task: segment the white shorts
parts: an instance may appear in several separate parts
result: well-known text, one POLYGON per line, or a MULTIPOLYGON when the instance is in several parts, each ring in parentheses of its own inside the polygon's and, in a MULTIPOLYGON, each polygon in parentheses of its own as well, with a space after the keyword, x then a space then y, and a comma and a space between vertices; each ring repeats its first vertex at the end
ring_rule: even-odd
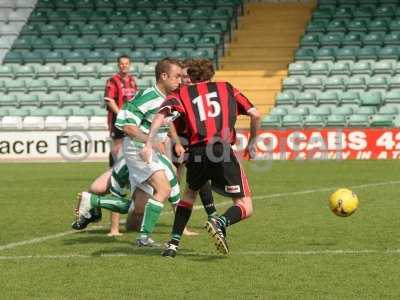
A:
POLYGON ((129 179, 131 187, 136 187, 141 189, 150 195, 153 195, 153 189, 151 185, 146 182, 154 173, 161 170, 165 172, 165 167, 154 151, 152 157, 150 164, 146 162, 141 158, 140 153, 142 149, 132 144, 129 137, 125 137, 123 144, 123 152, 129 171, 129 179))

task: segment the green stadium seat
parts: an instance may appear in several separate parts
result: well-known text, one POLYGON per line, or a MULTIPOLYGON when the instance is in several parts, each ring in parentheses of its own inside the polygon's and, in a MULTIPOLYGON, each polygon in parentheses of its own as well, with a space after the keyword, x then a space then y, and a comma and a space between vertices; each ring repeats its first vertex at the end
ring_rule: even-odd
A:
POLYGON ((349 23, 345 20, 339 20, 333 19, 333 20, 328 23, 330 24, 327 24, 326 29, 329 32, 345 32, 347 31, 347 27, 346 24, 349 23))
POLYGON ((148 17, 146 11, 142 10, 132 10, 134 11, 130 11, 128 15, 128 22, 133 22, 142 21, 146 22, 148 21, 148 17))
POLYGON ((17 95, 17 99, 19 107, 20 106, 32 106, 39 107, 40 105, 40 101, 37 95, 33 94, 22 94, 22 93, 17 95))
MULTIPOLYGON (((1 105, 0 107, 0 118, 10 115, 9 114, 9 113, 8 109, 5 109, 1 108, 1 105)), ((1 104, 1 101, 0 103, 1 104)))
POLYGON ((287 115, 282 117, 282 127, 302 127, 303 125, 303 117, 299 115, 287 115))
POLYGON ((156 49, 163 49, 165 50, 174 49, 176 44, 177 40, 165 37, 160 37, 156 39, 155 39, 153 44, 156 49))
POLYGON ((155 23, 148 23, 142 27, 142 34, 146 35, 147 34, 153 34, 160 35, 161 33, 161 28, 159 24, 155 23))
POLYGON ((33 10, 30 16, 30 21, 41 22, 46 22, 48 21, 47 12, 35 9, 36 10, 33 10))
POLYGON ((378 56, 378 51, 380 48, 381 47, 373 46, 366 46, 362 48, 359 48, 356 55, 358 60, 376 60, 378 56))
POLYGON ((58 51, 46 51, 41 53, 43 53, 44 62, 47 64, 48 63, 64 63, 64 57, 62 53, 58 51))
POLYGON ((146 53, 142 50, 136 50, 132 52, 130 56, 132 57, 133 61, 138 62, 145 62, 146 60, 146 53))
POLYGON ((354 110, 354 113, 361 115, 365 115, 370 116, 376 113, 377 111, 376 107, 374 106, 361 106, 354 110))
POLYGON ((326 62, 318 62, 318 61, 310 65, 309 70, 310 75, 327 75, 330 73, 330 69, 328 63, 326 62))
POLYGON ((161 9, 170 8, 174 8, 175 6, 175 1, 171 0, 159 0, 161 1, 157 1, 156 4, 157 8, 161 9))
MULTIPOLYGON (((92 50, 95 45, 99 39, 94 38, 96 37, 90 36, 83 36, 75 39, 71 39, 71 43, 73 51, 74 50, 78 50, 85 49, 92 50)), ((112 45, 111 44, 106 48, 111 48, 112 45)))
POLYGON ((366 32, 367 30, 367 21, 363 20, 358 20, 357 19, 350 21, 347 25, 347 30, 350 32, 354 31, 355 32, 366 32))
POLYGON ((322 19, 326 19, 330 20, 333 15, 331 10, 329 9, 319 9, 315 11, 314 11, 313 15, 313 19, 315 20, 322 19))
POLYGON ((343 115, 332 114, 327 117, 325 125, 327 127, 345 127, 347 124, 346 119, 344 115, 343 115))
POLYGON ((52 78, 56 76, 53 66, 49 65, 34 65, 34 69, 35 77, 38 78, 47 77, 52 78))
POLYGON ((86 36, 90 35, 99 36, 100 32, 100 30, 98 26, 94 24, 89 24, 91 23, 84 25, 80 30, 82 35, 86 35, 86 36))
POLYGON ((103 22, 106 23, 108 19, 108 10, 94 10, 96 11, 92 11, 92 12, 89 16, 89 22, 91 23, 95 21, 103 22))
POLYGON ((134 40, 134 45, 135 49, 153 49, 154 47, 154 43, 152 38, 151 37, 143 36, 145 37, 141 37, 134 40))
POLYGON ((50 40, 48 43, 52 48, 57 50, 62 49, 72 50, 72 41, 75 39, 72 37, 59 37, 61 38, 53 39, 50 43, 50 40))
POLYGON ((205 49, 195 49, 197 50, 192 50, 189 54, 190 57, 196 59, 203 58, 208 59, 212 59, 214 58, 214 54, 213 51, 209 51, 205 49))
POLYGON ((104 91, 106 83, 103 79, 89 79, 89 81, 88 82, 92 93, 95 92, 100 91, 104 91))
POLYGON ((303 88, 305 89, 318 90, 322 90, 324 86, 324 84, 322 78, 318 77, 306 77, 303 81, 303 88))
POLYGON ((305 116, 309 114, 309 110, 308 107, 298 106, 299 107, 294 107, 290 109, 289 114, 292 115, 296 115, 305 116))
POLYGON ((397 19, 394 19, 390 22, 389 27, 390 31, 400 31, 400 20, 399 18, 395 18, 397 19))
MULTIPOLYGON (((95 93, 91 93, 89 94, 82 94, 80 98, 83 105, 86 106, 90 105, 92 106, 96 105, 100 107, 104 102, 102 95, 102 94, 95 93)), ((104 110, 106 109, 102 108, 100 109, 104 110)))
POLYGON ((305 48, 299 48, 295 53, 295 61, 313 61, 315 56, 315 52, 313 49, 305 48))
POLYGON ((60 104, 60 99, 58 94, 56 93, 47 94, 43 93, 38 95, 38 98, 42 106, 54 106, 52 107, 59 106, 60 104))
POLYGON ((394 73, 393 70, 393 63, 394 62, 390 61, 382 60, 384 61, 379 61, 374 64, 373 73, 376 74, 384 74, 391 75, 394 73))
POLYGON ((337 105, 339 101, 338 100, 338 96, 336 92, 332 91, 325 91, 327 92, 317 93, 317 102, 320 103, 318 104, 323 106, 330 105, 337 105))
POLYGON ((375 17, 390 17, 390 18, 394 16, 394 11, 392 7, 393 6, 381 6, 376 9, 374 13, 375 17))
POLYGON ((13 80, 11 81, 6 81, 5 84, 6 89, 8 93, 20 92, 22 93, 26 92, 26 88, 25 81, 23 80, 13 80))
POLYGON ((396 115, 400 112, 399 111, 398 107, 394 106, 390 106, 386 105, 381 107, 380 108, 378 112, 379 115, 396 115))
MULTIPOLYGON (((322 47, 316 51, 315 56, 314 56, 316 60, 335 61, 335 59, 338 59, 337 52, 339 51, 335 48, 331 47, 322 47)), ((341 50, 340 48, 339 50, 341 50)))
POLYGON ((362 115, 354 114, 350 116, 349 116, 347 124, 347 126, 352 127, 368 127, 369 125, 369 119, 367 115, 362 115))
POLYGON ((359 95, 359 93, 354 91, 347 91, 345 92, 344 92, 339 95, 340 102, 343 106, 344 104, 351 105, 356 105, 358 106, 360 102, 359 95))
POLYGON ((154 8, 155 3, 151 0, 140 0, 136 2, 136 7, 145 8, 154 8))
POLYGON ((54 67, 54 72, 56 73, 57 77, 64 77, 75 78, 76 76, 76 71, 74 66, 72 65, 57 65, 55 66, 54 67))
POLYGON ((93 78, 97 77, 97 71, 94 65, 83 65, 82 66, 76 67, 76 72, 77 78, 84 78, 86 77, 93 78))
POLYGON ((313 115, 326 117, 330 115, 331 114, 331 110, 330 107, 322 106, 320 107, 310 107, 310 115, 313 115))
POLYGON ((384 40, 384 44, 387 45, 400 45, 400 32, 390 32, 385 36, 384 40))
POLYGON ((51 23, 55 24, 56 22, 61 23, 66 23, 68 20, 67 16, 69 15, 64 11, 56 10, 52 11, 48 11, 47 14, 47 19, 49 23, 51 23))
POLYGON ((68 82, 67 84, 71 92, 90 92, 90 88, 88 80, 84 79, 68 79, 67 82, 68 82))
POLYGON ((60 27, 56 25, 52 24, 42 24, 44 25, 39 28, 41 35, 53 35, 58 36, 60 33, 60 27))
POLYGON ((353 14, 353 12, 350 8, 344 7, 339 7, 335 12, 333 16, 334 19, 348 19, 352 18, 353 14))
POLYGON ((115 62, 114 64, 102 65, 98 66, 97 68, 97 72, 99 77, 111 77, 116 71, 115 62))
POLYGON ((379 59, 398 59, 400 55, 400 52, 397 46, 390 45, 380 48, 380 50, 378 55, 379 57, 379 59))
POLYGON ((36 38, 28 36, 25 37, 20 37, 15 40, 12 46, 13 49, 20 50, 32 50, 32 42, 38 38, 36 38))
POLYGON ((371 62, 362 61, 358 61, 360 62, 355 62, 352 67, 352 71, 351 69, 353 75, 370 75, 372 72, 371 62))
POLYGON ((27 108, 19 108, 17 109, 9 109, 9 116, 20 117, 24 117, 29 115, 30 114, 30 110, 27 108))
POLYGON ((324 87, 327 90, 333 90, 331 89, 338 90, 344 90, 345 88, 345 83, 347 79, 347 77, 339 76, 331 76, 333 77, 329 77, 325 80, 324 87))
POLYGON ((317 115, 309 115, 304 118, 303 126, 306 127, 312 127, 317 128, 324 127, 326 122, 325 121, 324 117, 317 115))
POLYGON ((35 72, 32 66, 30 65, 21 65, 19 66, 14 68, 14 73, 16 78, 32 78, 35 76, 35 72))
POLYGON ((78 62, 85 63, 103 63, 109 59, 111 61, 115 63, 117 58, 121 53, 117 51, 112 51, 108 49, 103 51, 101 50, 96 50, 85 52, 84 53, 86 54, 81 55, 82 60, 78 62), (113 55, 112 57, 108 57, 108 53, 112 53, 113 55))
POLYGON ((303 85, 301 79, 297 77, 285 77, 283 81, 283 89, 288 90, 301 90, 303 85))
POLYGON ((68 19, 70 23, 73 22, 82 22, 86 23, 89 20, 90 12, 89 10, 80 9, 75 11, 70 11, 68 14, 68 19))
POLYGON ((7 65, 0 65, 0 80, 3 79, 10 79, 14 78, 14 72, 12 67, 7 65))
POLYGON ((348 90, 365 90, 367 85, 366 84, 366 77, 364 76, 353 76, 348 79, 347 84, 346 86, 348 90))
POLYGON ((122 10, 112 10, 114 11, 110 11, 110 12, 108 15, 108 19, 111 25, 112 24, 116 22, 119 22, 126 23, 128 19, 128 15, 126 11, 122 10))
POLYGON ((59 99, 63 107, 69 106, 72 107, 81 106, 82 103, 81 100, 80 94, 73 94, 67 93, 63 92, 65 93, 59 93, 59 99))
POLYGON ((150 10, 147 15, 151 23, 152 22, 167 22, 169 18, 165 10, 150 10))
POLYGON ((341 45, 345 35, 344 34, 343 32, 334 32, 325 34, 321 37, 320 38, 320 44, 322 47, 327 46, 337 46, 341 45))
MULTIPOLYGON (((22 59, 23 63, 28 64, 35 63, 42 64, 44 61, 44 59, 42 55, 42 52, 38 51, 34 51, 32 52, 26 52, 22 54, 22 59)), ((21 61, 18 62, 21 63, 21 61)))
POLYGON ((21 52, 13 51, 11 51, 7 53, 4 59, 4 62, 7 63, 21 63, 23 61, 21 52))
POLYGON ((48 80, 47 83, 49 92, 64 91, 68 91, 69 89, 68 84, 67 86, 67 81, 64 79, 56 79, 54 80, 48 80))
POLYGON ((27 89, 29 93, 34 92, 47 92, 48 89, 47 86, 46 80, 42 79, 32 79, 30 80, 26 80, 26 83, 27 89))
POLYGON ((164 50, 158 50, 158 49, 151 52, 150 52, 146 55, 146 59, 150 62, 156 62, 168 56, 166 51, 164 50))
POLYGON ((390 78, 389 87, 391 89, 399 89, 400 87, 400 78, 399 76, 395 76, 390 78))
POLYGON ((281 121, 279 116, 277 115, 269 115, 264 118, 263 119, 261 123, 261 127, 264 128, 277 128, 281 127, 281 121))
POLYGON ((363 106, 379 106, 382 104, 382 100, 381 93, 377 92, 370 92, 366 93, 361 93, 360 96, 360 105, 363 106))
POLYGON ((197 34, 199 35, 203 32, 201 24, 193 22, 185 24, 182 27, 182 34, 197 34))
POLYGON ((320 39, 322 36, 322 34, 320 33, 308 33, 303 36, 300 41, 300 47, 313 46, 318 47, 320 44, 320 39))
POLYGON ((297 105, 308 105, 308 104, 312 105, 316 105, 317 103, 316 97, 315 93, 311 92, 304 92, 296 95, 296 101, 297 105))
MULTIPOLYGON (((2 93, 4 94, 0 94, 0 106, 1 108, 8 107, 14 107, 18 106, 18 103, 15 95, 13 94, 6 94, 2 93)), ((1 80, 0 83, 2 83, 1 80)))
POLYGON ((385 34, 381 32, 372 32, 364 36, 363 43, 365 45, 375 45, 379 46, 383 45, 385 36, 385 34))
POLYGON ((317 20, 311 20, 308 24, 306 28, 306 32, 310 32, 308 33, 314 32, 318 32, 322 33, 325 32, 326 29, 330 21, 330 20, 319 19, 317 20))
MULTIPOLYGON (((347 117, 353 114, 354 112, 353 106, 351 105, 343 105, 339 107, 338 107, 331 111, 335 114, 347 117)), ((359 107, 355 108, 358 109, 358 108, 359 107)))
POLYGON ((353 17, 359 19, 372 19, 373 17, 373 10, 371 7, 365 6, 363 7, 358 7, 354 9, 353 17))
MULTIPOLYGON (((47 116, 51 114, 51 109, 46 107, 47 108, 38 108, 30 111, 30 116, 39 117, 43 117, 47 116)), ((26 119, 27 121, 27 118, 25 118, 24 121, 24 123, 26 119)))
POLYGON ((370 126, 373 127, 394 127, 395 125, 394 123, 395 115, 383 115, 377 114, 379 115, 373 115, 370 121, 370 126))
POLYGON ((181 50, 177 49, 179 50, 175 50, 171 52, 170 51, 169 57, 176 59, 183 60, 187 59, 189 56, 187 51, 185 50, 181 50))
POLYGON ((186 8, 183 9, 179 8, 180 9, 176 9, 169 12, 168 15, 170 22, 179 21, 185 21, 185 22, 189 21, 189 17, 191 13, 191 10, 186 8))
POLYGON ((370 21, 367 25, 369 31, 379 31, 386 32, 389 28, 389 26, 385 20, 372 20, 374 21, 370 21))
POLYGON ((388 81, 386 76, 384 75, 376 75, 372 77, 370 77, 368 78, 367 83, 367 88, 370 89, 386 89, 388 85, 388 81))
POLYGON ((80 50, 74 51, 64 50, 66 51, 62 51, 62 55, 66 63, 85 63, 87 58, 88 53, 90 53, 92 52, 88 50, 86 53, 85 50, 80 50))
POLYGON ((91 116, 93 115, 93 111, 91 109, 85 108, 84 108, 77 107, 72 109, 72 114, 75 116, 91 116))
POLYGON ((309 68, 311 64, 310 64, 307 62, 295 62, 289 64, 288 71, 289 76, 292 75, 296 75, 307 76, 309 72, 309 68))
POLYGON ((97 39, 95 39, 93 46, 95 50, 102 49, 111 49, 113 45, 113 42, 111 37, 104 36, 97 39))
POLYGON ((296 104, 296 100, 294 95, 293 92, 285 91, 278 93, 276 97, 276 104, 279 105, 294 105, 296 104))
POLYGON ((25 24, 21 31, 21 36, 37 36, 40 31, 40 27, 36 24, 25 24))
POLYGON ((334 64, 333 64, 330 69, 330 74, 333 75, 349 75, 351 74, 351 70, 350 65, 348 62, 338 62, 334 64))
POLYGON ((342 40, 342 45, 345 46, 362 46, 365 35, 363 32, 351 32, 344 36, 344 37, 342 40))
POLYGON ((270 115, 280 116, 282 117, 288 114, 288 111, 286 107, 282 107, 278 106, 277 107, 273 107, 270 113, 270 115))
POLYGON ((196 44, 196 40, 191 36, 182 36, 177 42, 176 44, 177 48, 184 50, 190 50, 194 49, 194 48, 196 44))
POLYGON ((400 91, 398 90, 391 90, 387 92, 384 97, 384 102, 387 103, 400 103, 400 91))

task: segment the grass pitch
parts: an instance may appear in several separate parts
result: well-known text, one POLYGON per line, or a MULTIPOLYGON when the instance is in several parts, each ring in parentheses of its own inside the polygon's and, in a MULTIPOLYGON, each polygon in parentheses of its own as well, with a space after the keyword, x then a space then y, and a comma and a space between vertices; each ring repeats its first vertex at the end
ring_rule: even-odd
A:
MULTIPOLYGON (((399 199, 400 161, 371 161, 307 162, 245 163, 254 198, 255 214, 249 219, 228 229, 228 238, 231 254, 225 257, 217 253, 209 237, 202 228, 206 217, 202 209, 196 210, 191 217, 190 228, 201 233, 196 237, 184 237, 175 260, 162 258, 159 249, 139 249, 132 244, 137 234, 129 232, 118 238, 107 237, 108 214, 104 213, 103 222, 83 232, 74 232, 70 230, 76 193, 87 188, 91 181, 105 169, 107 165, 94 163, 80 164, 1 164, 0 181, 1 225, 0 238, 0 275, 1 299, 220 299, 379 299, 386 298, 398 299, 400 274, 398 266, 400 262, 399 199), (360 200, 359 210, 351 217, 341 219, 328 210, 328 196, 338 187, 348 187, 356 192, 360 200)), ((172 215, 167 206, 153 237, 159 241, 167 241, 171 229, 172 215)), ((228 200, 216 195, 217 210, 222 213, 228 206, 228 200)))

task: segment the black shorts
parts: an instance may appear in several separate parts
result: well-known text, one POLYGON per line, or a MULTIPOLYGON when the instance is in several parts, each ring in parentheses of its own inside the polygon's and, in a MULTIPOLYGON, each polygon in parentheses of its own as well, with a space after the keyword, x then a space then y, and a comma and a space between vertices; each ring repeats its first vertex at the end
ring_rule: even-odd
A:
POLYGON ((235 198, 250 196, 250 191, 246 175, 245 174, 230 145, 228 144, 215 143, 211 145, 205 145, 190 147, 188 161, 186 165, 187 169, 187 183, 189 188, 193 190, 198 190, 210 179, 211 184, 214 191, 224 196, 235 198))
POLYGON ((125 133, 116 127, 114 126, 116 125, 112 124, 110 130, 110 137, 113 139, 122 139, 125 135, 125 133))

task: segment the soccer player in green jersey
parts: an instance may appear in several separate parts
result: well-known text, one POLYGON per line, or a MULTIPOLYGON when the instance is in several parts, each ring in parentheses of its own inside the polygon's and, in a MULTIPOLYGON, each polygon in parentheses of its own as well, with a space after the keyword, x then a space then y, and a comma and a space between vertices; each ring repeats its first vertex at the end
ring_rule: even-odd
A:
MULTIPOLYGON (((157 63, 155 71, 156 75, 156 85, 138 93, 133 100, 125 104, 123 108, 118 114, 115 124, 117 128, 123 130, 126 135, 123 142, 123 154, 127 164, 129 172, 129 177, 131 188, 135 187, 147 193, 150 197, 146 204, 143 219, 137 244, 140 246, 155 246, 157 245, 150 237, 158 220, 165 201, 169 198, 172 190, 170 182, 166 175, 167 164, 170 163, 168 158, 161 154, 164 142, 167 137, 168 130, 168 126, 164 126, 160 131, 157 137, 154 154, 149 162, 145 162, 140 155, 141 150, 147 141, 148 135, 152 120, 160 105, 165 99, 167 94, 177 89, 181 82, 181 67, 179 62, 173 59, 165 58, 157 63)), ((78 214, 90 219, 90 204, 87 197, 83 197, 79 205, 78 214)), ((180 152, 184 152, 183 146, 180 152)))

